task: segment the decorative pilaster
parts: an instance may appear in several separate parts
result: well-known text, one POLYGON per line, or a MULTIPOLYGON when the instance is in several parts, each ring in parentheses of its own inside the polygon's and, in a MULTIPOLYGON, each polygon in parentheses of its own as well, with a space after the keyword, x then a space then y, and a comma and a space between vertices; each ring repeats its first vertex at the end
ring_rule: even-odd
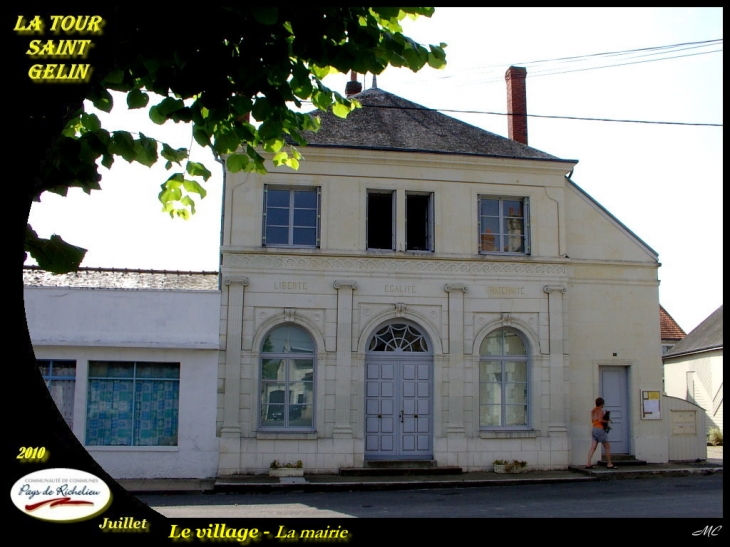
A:
POLYGON ((458 283, 445 284, 444 290, 448 293, 448 368, 444 372, 444 378, 448 383, 449 414, 446 426, 446 432, 448 436, 465 436, 464 415, 464 351, 463 347, 464 325, 464 296, 467 291, 466 285, 458 283))
POLYGON ((244 288, 249 284, 248 278, 241 276, 226 276, 223 283, 228 287, 228 295, 226 341, 224 405, 223 422, 221 433, 221 437, 241 437, 241 428, 239 420, 240 408, 240 390, 242 333, 244 288))
POLYGON ((336 369, 335 392, 335 424, 332 435, 336 438, 351 438, 353 433, 350 421, 350 396, 352 373, 352 324, 353 292, 357 287, 357 282, 350 280, 337 280, 332 284, 337 291, 336 369))
POLYGON ((564 340, 563 309, 563 296, 567 291, 567 287, 560 285, 546 285, 543 289, 548 295, 549 339, 549 381, 550 403, 550 420, 548 431, 550 436, 567 436, 567 431, 565 411, 565 380, 564 369, 565 365, 563 344, 564 340))

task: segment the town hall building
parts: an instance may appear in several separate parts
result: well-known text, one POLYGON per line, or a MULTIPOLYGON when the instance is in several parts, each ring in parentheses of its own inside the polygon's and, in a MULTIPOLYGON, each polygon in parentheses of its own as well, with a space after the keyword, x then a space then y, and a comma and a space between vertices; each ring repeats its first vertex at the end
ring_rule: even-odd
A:
POLYGON ((464 471, 490 470, 495 459, 525 460, 532 469, 561 469, 584 462, 590 441, 590 410, 599 395, 612 412, 611 451, 654 463, 670 460, 667 419, 645 399, 662 390, 657 253, 570 179, 577 160, 559 158, 528 146, 524 68, 512 67, 507 71, 509 138, 490 133, 374 87, 351 92, 362 105, 344 120, 321 113, 321 131, 311 135, 299 170, 225 174, 219 275, 89 272, 67 277, 86 282, 52 282, 37 272, 26 273, 26 311, 35 350, 51 392, 67 399, 65 415, 88 451, 116 478, 229 476, 266 473, 274 460, 283 464, 301 461, 306 473, 330 473, 387 462, 459 467, 464 471), (73 375, 75 392, 62 385, 73 375))
POLYGON ((221 337, 218 389, 217 433, 220 437, 219 474, 262 472, 275 459, 285 463, 300 460, 311 472, 331 472, 383 460, 425 460, 469 470, 487 469, 495 459, 525 459, 532 468, 558 469, 583 460, 591 437, 589 414, 594 398, 602 394, 613 417, 612 450, 653 461, 667 461, 666 437, 659 423, 639 419, 639 391, 662 389, 658 315, 658 258, 650 248, 569 179, 577 161, 561 159, 527 146, 525 69, 511 67, 507 74, 511 138, 498 136, 373 87, 354 96, 363 105, 344 120, 325 113, 318 133, 310 135, 305 160, 297 172, 227 173, 224 200, 221 337))

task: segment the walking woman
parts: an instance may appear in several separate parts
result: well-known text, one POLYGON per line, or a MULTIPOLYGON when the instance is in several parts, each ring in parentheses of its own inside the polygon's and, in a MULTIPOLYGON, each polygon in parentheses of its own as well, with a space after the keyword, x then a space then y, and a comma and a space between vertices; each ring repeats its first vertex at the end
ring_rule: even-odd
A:
POLYGON ((610 450, 610 443, 608 442, 607 435, 605 428, 609 421, 604 418, 605 412, 603 409, 605 402, 603 398, 600 397, 595 400, 595 407, 591 410, 592 430, 592 440, 587 459, 586 469, 591 469, 594 467, 591 462, 598 443, 602 443, 607 464, 607 469, 615 469, 615 465, 612 464, 610 450))

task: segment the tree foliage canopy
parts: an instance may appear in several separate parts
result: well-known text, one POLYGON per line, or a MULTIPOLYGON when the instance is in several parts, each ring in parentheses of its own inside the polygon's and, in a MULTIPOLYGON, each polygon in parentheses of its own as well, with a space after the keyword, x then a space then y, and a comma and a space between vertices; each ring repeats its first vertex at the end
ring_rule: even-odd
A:
MULTIPOLYGON (((171 215, 186 218, 195 211, 195 199, 205 197, 203 182, 212 175, 205 165, 189 160, 187 148, 174 148, 143 134, 104 128, 97 116, 83 108, 86 99, 104 113, 113 110, 113 91, 125 92, 128 108, 147 108, 153 123, 190 123, 195 142, 226 158, 228 171, 267 172, 260 150, 273 154, 273 163, 296 169, 301 157, 296 147, 307 144, 302 132, 318 130, 319 118, 290 108, 309 100, 319 110, 331 110, 342 118, 359 105, 324 86, 322 79, 332 72, 381 73, 387 66, 406 67, 416 72, 427 64, 438 69, 445 64, 444 44, 424 46, 404 35, 400 23, 405 17, 431 16, 434 8, 300 7, 225 7, 144 9, 119 6, 94 12, 103 16, 106 25, 88 59, 94 68, 90 81, 83 85, 53 85, 35 84, 24 87, 25 101, 32 101, 32 111, 19 113, 21 123, 34 134, 35 154, 41 146, 45 155, 20 175, 27 183, 27 197, 37 200, 45 190, 65 195, 69 187, 78 187, 87 192, 100 188, 99 165, 110 168, 119 158, 149 166, 162 159, 171 173, 158 194, 164 210, 171 215)), ((24 249, 45 269, 61 273, 77 269, 85 251, 62 240, 59 236, 42 239, 27 224, 24 249)))

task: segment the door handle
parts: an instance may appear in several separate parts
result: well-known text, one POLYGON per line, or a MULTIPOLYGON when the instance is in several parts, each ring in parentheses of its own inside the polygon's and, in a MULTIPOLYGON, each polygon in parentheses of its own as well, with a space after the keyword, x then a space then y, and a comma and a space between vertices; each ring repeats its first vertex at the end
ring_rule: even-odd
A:
POLYGON ((402 409, 400 412, 400 422, 403 423, 403 417, 404 413, 402 409))

